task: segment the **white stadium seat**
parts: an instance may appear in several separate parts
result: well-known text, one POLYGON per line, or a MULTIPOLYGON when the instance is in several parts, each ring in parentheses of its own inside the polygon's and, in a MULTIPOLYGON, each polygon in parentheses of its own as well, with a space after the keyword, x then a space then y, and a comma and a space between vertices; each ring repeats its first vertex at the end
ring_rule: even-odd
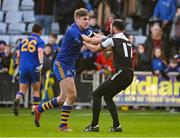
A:
POLYGON ((34 11, 23 11, 23 21, 27 23, 32 22, 36 21, 35 20, 34 11))
POLYGON ((18 11, 19 7, 19 0, 3 0, 2 10, 5 11, 18 11))
POLYGON ((22 12, 18 11, 11 11, 7 12, 5 20, 6 23, 17 23, 22 21, 22 12))
POLYGON ((20 10, 33 10, 34 8, 34 1, 32 0, 22 0, 20 8, 20 10))
POLYGON ((0 11, 0 22, 3 22, 4 12, 2 11, 0 11))
POLYGON ((25 32, 25 27, 26 27, 25 23, 13 23, 9 25, 8 34, 21 34, 25 32))
POLYGON ((7 27, 6 23, 0 23, 0 34, 5 34, 6 33, 6 29, 7 27))

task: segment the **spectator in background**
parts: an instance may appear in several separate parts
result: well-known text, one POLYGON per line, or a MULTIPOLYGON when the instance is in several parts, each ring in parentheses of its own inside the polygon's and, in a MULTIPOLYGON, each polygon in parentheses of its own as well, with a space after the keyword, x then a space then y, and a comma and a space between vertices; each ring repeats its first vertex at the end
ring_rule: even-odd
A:
POLYGON ((149 19, 153 14, 154 8, 156 4, 157 0, 139 0, 140 2, 140 8, 141 6, 140 11, 140 22, 142 30, 142 34, 144 35, 148 35, 146 33, 147 28, 147 24, 149 20, 149 19))
POLYGON ((144 45, 143 44, 139 44, 137 47, 137 60, 136 58, 137 62, 137 67, 136 65, 135 70, 140 71, 150 71, 151 69, 150 65, 150 61, 145 52, 145 50, 146 50, 144 45))
POLYGON ((85 4, 85 8, 89 11, 90 15, 90 16, 94 16, 94 11, 92 5, 89 0, 83 0, 83 1, 85 4))
POLYGON ((0 40, 0 57, 4 56, 4 49, 6 45, 6 42, 2 40, 0 40))
POLYGON ((96 33, 102 33, 102 29, 101 28, 97 23, 96 17, 95 16, 91 16, 89 22, 90 26, 94 31, 96 33))
POLYGON ((154 10, 154 12, 153 16, 159 18, 160 18, 160 19, 162 22, 162 27, 165 34, 165 36, 168 40, 169 36, 170 30, 172 22, 176 12, 176 0, 158 0, 158 2, 154 10))
POLYGON ((76 63, 77 67, 77 71, 76 71, 78 75, 82 72, 85 71, 90 71, 95 70, 97 69, 96 62, 96 53, 94 53, 88 49, 87 49, 83 47, 82 46, 81 51, 78 61, 76 63))
POLYGON ((111 0, 110 4, 111 8, 111 12, 114 13, 117 18, 122 19, 124 20, 123 9, 123 0, 111 0))
POLYGON ((85 5, 82 0, 55 0, 55 12, 56 20, 58 21, 60 30, 60 34, 64 34, 68 26, 69 25, 73 23, 74 19, 74 11, 79 8, 85 7, 85 5))
POLYGON ((52 46, 51 44, 46 44, 44 50, 43 64, 44 62, 43 67, 42 73, 43 72, 42 74, 44 74, 44 76, 47 70, 51 70, 54 60, 54 55, 53 51, 52 46))
POLYGON ((4 54, 4 49, 6 45, 6 42, 2 40, 0 40, 0 71, 2 68, 2 57, 4 57, 5 53, 4 54))
POLYGON ((171 33, 171 37, 174 43, 175 49, 175 54, 179 54, 180 52, 179 48, 180 50, 180 7, 177 7, 177 11, 173 21, 171 33))
POLYGON ((178 64, 177 59, 173 58, 172 59, 171 57, 170 62, 166 70, 166 72, 180 72, 180 66, 178 66, 178 64))
POLYGON ((104 27, 105 20, 106 20, 109 15, 110 17, 111 9, 110 5, 111 7, 111 1, 113 0, 109 1, 111 0, 94 0, 93 2, 95 7, 97 8, 97 15, 98 25, 104 27))
POLYGON ((179 74, 176 76, 177 81, 180 81, 180 55, 175 55, 174 57, 170 59, 170 62, 168 66, 165 71, 168 73, 171 72, 175 72, 179 74))
POLYGON ((111 13, 108 17, 105 23, 105 27, 104 34, 106 35, 110 34, 110 26, 114 19, 115 19, 115 15, 111 13))
POLYGON ((42 75, 42 82, 41 87, 42 85, 41 89, 42 87, 41 91, 42 95, 42 101, 40 102, 44 102, 50 99, 51 98, 55 97, 54 96, 53 88, 52 88, 54 84, 54 78, 53 78, 54 76, 51 70, 52 70, 52 68, 54 60, 54 55, 52 47, 52 45, 48 44, 46 44, 44 50, 43 64, 42 75))
POLYGON ((169 80, 169 78, 165 72, 166 67, 167 63, 164 56, 163 55, 162 50, 159 48, 154 48, 153 53, 153 58, 151 63, 152 69, 153 74, 157 76, 161 76, 160 75, 166 79, 169 80))
POLYGON ((165 38, 163 34, 163 32, 159 24, 158 23, 154 23, 150 29, 150 34, 147 38, 144 45, 145 45, 145 53, 148 59, 148 61, 150 61, 151 63, 153 49, 155 48, 159 48, 163 50, 162 51, 165 53, 165 57, 168 58, 170 57, 170 50, 169 46, 170 47, 168 39, 165 38))
POLYGON ((4 57, 3 55, 1 63, 2 65, 2 71, 4 72, 8 72, 10 67, 11 59, 11 47, 9 46, 5 46, 4 51, 4 57))
POLYGON ((34 5, 35 17, 35 21, 43 26, 44 30, 44 34, 47 35, 49 35, 51 31, 51 26, 53 19, 53 12, 54 0, 34 0, 34 5))
POLYGON ((20 39, 17 39, 14 47, 11 51, 12 51, 12 61, 10 66, 9 73, 12 77, 11 82, 12 80, 12 83, 18 82, 19 78, 18 74, 19 70, 19 61, 17 57, 18 46, 19 46, 22 40, 22 38, 18 38, 20 39))
POLYGON ((100 70, 107 74, 110 74, 114 72, 115 70, 113 66, 113 58, 112 51, 102 51, 98 53, 97 54, 96 62, 97 64, 97 68, 100 72, 100 70))
POLYGON ((57 34, 53 33, 51 33, 49 37, 48 43, 52 46, 53 53, 56 54, 60 51, 60 47, 57 43, 57 34))

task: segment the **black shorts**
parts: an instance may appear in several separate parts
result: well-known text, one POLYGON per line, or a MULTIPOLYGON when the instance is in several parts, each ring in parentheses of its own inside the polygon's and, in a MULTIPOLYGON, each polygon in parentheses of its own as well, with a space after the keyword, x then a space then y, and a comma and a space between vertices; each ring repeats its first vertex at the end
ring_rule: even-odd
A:
POLYGON ((115 95, 123 90, 124 90, 132 83, 134 74, 133 75, 133 71, 129 70, 123 70, 119 69, 121 70, 117 70, 117 72, 115 73, 109 78, 105 81, 93 92, 93 96, 101 96, 99 97, 107 95, 110 97, 114 97, 115 95))
POLYGON ((118 69, 120 70, 116 70, 118 71, 112 75, 109 79, 109 80, 113 82, 117 88, 121 91, 122 90, 124 90, 132 83, 134 74, 133 75, 133 71, 129 70, 124 70, 118 69))

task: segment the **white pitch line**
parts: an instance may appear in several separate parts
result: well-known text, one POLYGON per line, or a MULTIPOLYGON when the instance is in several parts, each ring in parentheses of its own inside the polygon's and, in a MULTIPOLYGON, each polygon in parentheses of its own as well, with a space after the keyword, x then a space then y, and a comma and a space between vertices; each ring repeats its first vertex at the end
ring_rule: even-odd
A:
MULTIPOLYGON (((107 136, 103 137, 95 137, 91 136, 93 137, 85 137, 87 138, 180 138, 178 137, 172 137, 174 136, 170 137, 163 137, 165 136, 159 137, 153 137, 155 136, 151 137, 147 136, 148 137, 141 137, 137 136, 131 137, 123 137, 125 136, 119 137, 116 136, 112 137, 105 137, 107 136)), ((61 137, 50 137, 53 138, 84 138, 84 137, 80 137, 82 136, 78 137, 72 137, 74 136, 70 137, 63 137, 59 136, 61 137)), ((30 138, 51 138, 49 137, 27 137, 30 138)), ((0 137, 1 138, 10 138, 8 137, 0 137)), ((13 138, 20 138, 18 137, 10 137, 13 138)), ((20 137, 23 138, 28 138, 26 137, 20 137)))
MULTIPOLYGON (((124 116, 129 115, 133 116, 134 115, 140 115, 138 116, 144 115, 148 116, 149 115, 180 115, 180 113, 176 112, 172 113, 166 112, 154 113, 148 112, 144 113, 138 112, 140 113, 119 113, 120 116, 124 116)), ((91 113, 82 113, 84 114, 81 113, 79 114, 75 114, 72 116, 90 116, 93 114, 91 113)), ((32 116, 30 112, 29 114, 27 113, 22 113, 18 116, 32 116)), ((8 114, 0 114, 0 116, 13 116, 15 115, 10 113, 8 114)), ((101 115, 106 115, 110 113, 108 113, 101 113, 101 115)), ((46 116, 53 116, 55 115, 46 114, 46 116)))

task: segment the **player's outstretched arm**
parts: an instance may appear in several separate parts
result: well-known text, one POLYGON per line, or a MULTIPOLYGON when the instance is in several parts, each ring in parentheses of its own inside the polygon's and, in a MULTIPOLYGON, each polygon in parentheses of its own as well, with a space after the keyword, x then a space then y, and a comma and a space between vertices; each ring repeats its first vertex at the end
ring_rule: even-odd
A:
POLYGON ((94 37, 103 39, 107 37, 106 36, 101 34, 94 33, 94 37))
POLYGON ((91 37, 91 38, 83 34, 81 35, 83 39, 83 41, 84 41, 91 44, 96 45, 100 44, 100 43, 102 39, 103 38, 95 37, 97 36, 91 37))
POLYGON ((99 43, 98 45, 97 43, 97 45, 89 43, 85 41, 83 41, 83 45, 87 48, 93 52, 95 52, 103 49, 102 48, 99 43))

